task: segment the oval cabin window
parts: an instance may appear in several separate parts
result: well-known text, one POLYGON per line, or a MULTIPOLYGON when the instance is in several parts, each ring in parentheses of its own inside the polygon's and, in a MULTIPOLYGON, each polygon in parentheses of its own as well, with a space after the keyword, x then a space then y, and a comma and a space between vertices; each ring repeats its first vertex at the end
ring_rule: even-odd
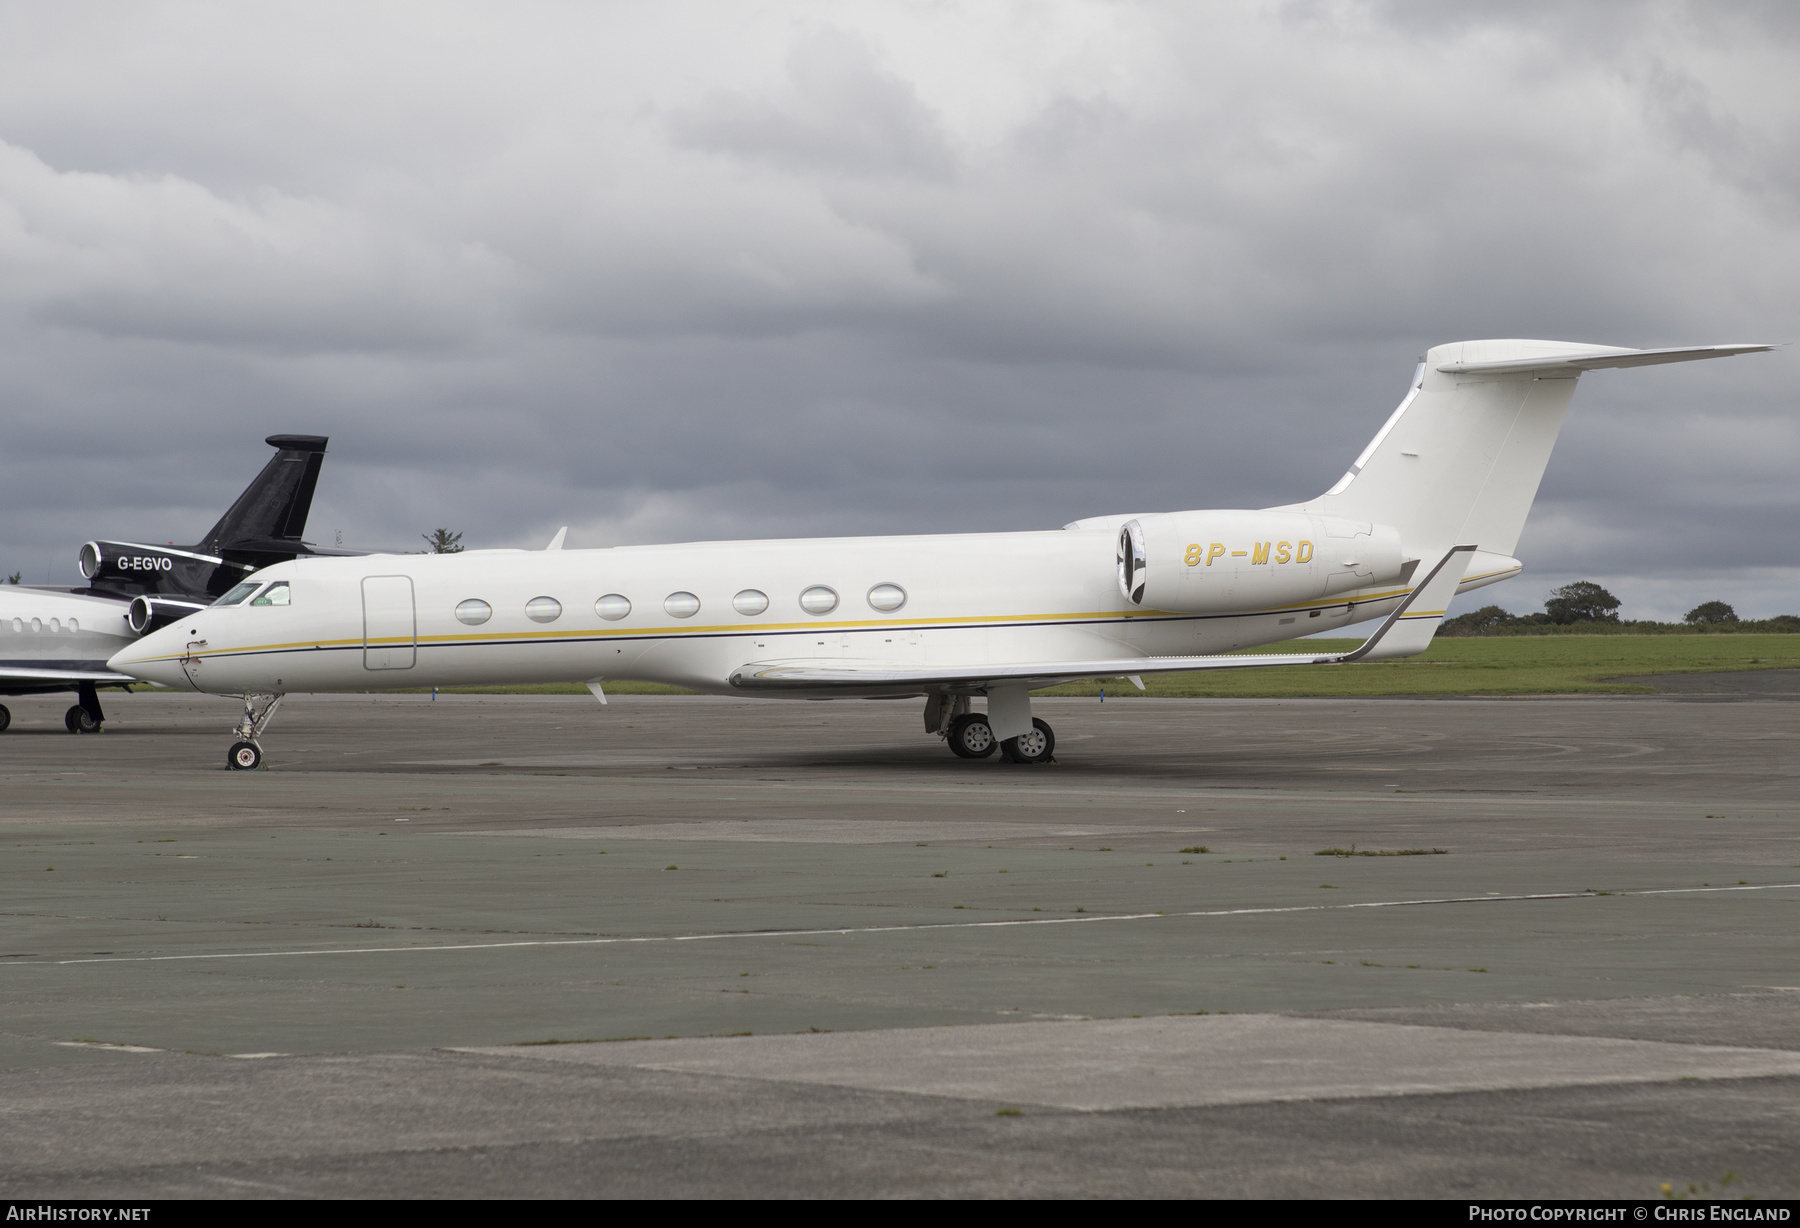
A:
POLYGON ((689 618, 700 610, 700 599, 690 592, 681 591, 670 594, 665 600, 664 608, 669 615, 676 618, 689 618))
POLYGON ((471 598, 460 602, 455 608, 455 616, 462 623, 473 626, 481 625, 492 617, 492 607, 484 600, 471 598))
POLYGON ((906 603, 907 595, 904 589, 897 585, 889 583, 875 585, 867 594, 868 605, 879 611, 890 612, 900 609, 906 603))
POLYGON ((526 604, 526 616, 533 621, 540 623, 549 623, 554 621, 560 616, 562 609, 559 601, 549 596, 540 596, 532 599, 526 604))
POLYGON ((599 617, 608 621, 618 621, 629 615, 632 609, 632 603, 624 596, 617 594, 608 594, 598 599, 595 604, 595 610, 599 617))
POLYGON ((733 599, 733 609, 742 616, 756 616, 766 611, 769 606, 769 599, 765 593, 754 589, 746 589, 736 594, 733 599))
POLYGON ((811 614, 822 615, 833 611, 838 603, 838 594, 829 587, 820 585, 809 587, 802 592, 799 599, 802 609, 811 614))

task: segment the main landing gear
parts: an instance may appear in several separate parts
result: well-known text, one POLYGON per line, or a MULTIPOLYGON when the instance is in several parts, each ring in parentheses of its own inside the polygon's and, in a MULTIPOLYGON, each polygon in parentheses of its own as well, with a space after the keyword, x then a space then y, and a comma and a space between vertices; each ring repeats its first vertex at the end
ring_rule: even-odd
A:
POLYGON ((233 743, 228 752, 228 767, 235 771, 255 770, 262 765, 263 753, 258 741, 283 699, 279 694, 256 693, 243 695, 244 713, 233 731, 238 740, 233 743))
POLYGON ((96 733, 102 729, 104 718, 96 688, 91 684, 84 684, 78 688, 79 703, 69 708, 65 714, 65 727, 71 734, 96 733))
POLYGON ((991 757, 998 750, 1005 761, 1018 764, 1041 764, 1054 762, 1055 736, 1049 724, 1039 718, 1031 718, 1031 728, 1025 732, 1004 740, 996 738, 988 714, 971 712, 967 696, 935 695, 928 700, 926 711, 927 729, 944 737, 951 752, 959 758, 980 759, 991 757))

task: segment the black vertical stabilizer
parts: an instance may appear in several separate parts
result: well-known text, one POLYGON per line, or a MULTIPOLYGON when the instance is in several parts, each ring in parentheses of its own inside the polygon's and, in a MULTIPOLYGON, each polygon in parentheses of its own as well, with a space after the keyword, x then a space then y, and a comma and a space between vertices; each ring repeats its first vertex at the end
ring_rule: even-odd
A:
POLYGON ((203 553, 220 554, 233 548, 256 554, 272 553, 288 545, 287 555, 298 551, 329 438, 297 435, 273 435, 265 441, 279 450, 196 548, 203 553))

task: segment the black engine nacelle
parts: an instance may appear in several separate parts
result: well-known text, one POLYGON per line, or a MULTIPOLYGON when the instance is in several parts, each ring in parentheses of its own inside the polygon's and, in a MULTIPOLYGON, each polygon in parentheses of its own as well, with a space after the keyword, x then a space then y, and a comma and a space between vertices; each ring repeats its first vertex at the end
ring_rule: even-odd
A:
POLYGON ((225 561, 217 557, 174 548, 132 543, 95 540, 82 545, 78 555, 78 568, 88 581, 120 580, 154 585, 163 578, 197 564, 206 567, 215 567, 225 561))
POLYGON ((140 595, 130 602, 126 618, 128 624, 133 631, 139 634, 158 628, 194 611, 206 608, 205 604, 200 602, 140 595))

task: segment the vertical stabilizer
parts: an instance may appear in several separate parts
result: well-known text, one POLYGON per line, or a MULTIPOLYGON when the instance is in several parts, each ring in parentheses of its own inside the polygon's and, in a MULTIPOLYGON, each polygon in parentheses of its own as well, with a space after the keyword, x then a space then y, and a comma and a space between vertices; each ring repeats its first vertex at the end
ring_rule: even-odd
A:
POLYGON ((273 435, 265 441, 279 450, 214 527, 195 548, 215 555, 235 545, 269 547, 263 543, 290 543, 298 545, 306 523, 327 444, 327 436, 273 435))
POLYGON ((1552 341, 1514 339, 1457 342, 1432 348, 1422 360, 1405 399, 1340 481, 1320 497, 1290 508, 1397 528, 1408 554, 1424 556, 1459 543, 1476 543, 1484 554, 1512 555, 1559 433, 1578 378, 1584 370, 1695 360, 1770 349, 1768 345, 1726 345, 1646 350, 1552 341))

